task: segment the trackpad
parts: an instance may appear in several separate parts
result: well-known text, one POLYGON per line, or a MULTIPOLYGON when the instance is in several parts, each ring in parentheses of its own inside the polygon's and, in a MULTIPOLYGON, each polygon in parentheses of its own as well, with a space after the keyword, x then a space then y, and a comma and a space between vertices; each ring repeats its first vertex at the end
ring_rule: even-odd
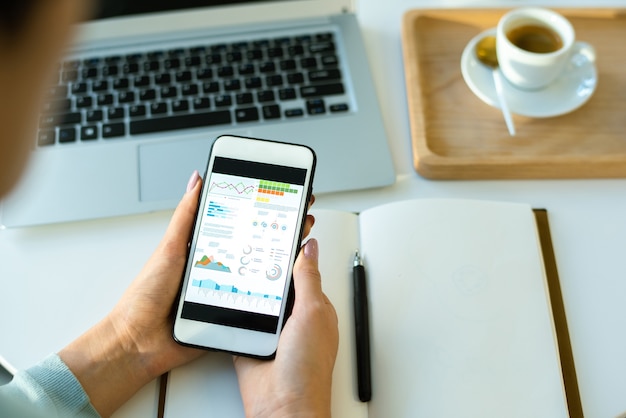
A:
POLYGON ((214 138, 202 138, 176 140, 172 142, 147 144, 139 146, 139 177, 140 191, 139 196, 141 201, 146 202, 151 201, 178 200, 185 191, 186 184, 193 170, 198 170, 202 176, 206 168, 209 153, 214 138))

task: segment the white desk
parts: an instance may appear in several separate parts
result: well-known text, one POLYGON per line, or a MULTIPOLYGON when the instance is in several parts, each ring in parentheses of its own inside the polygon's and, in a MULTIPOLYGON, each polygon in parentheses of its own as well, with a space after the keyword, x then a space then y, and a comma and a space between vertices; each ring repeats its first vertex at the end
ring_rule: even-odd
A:
MULTIPOLYGON (((402 14, 408 9, 422 7, 514 7, 530 4, 557 7, 575 6, 626 7, 626 0, 555 0, 543 2, 516 0, 501 1, 439 0, 359 0, 359 16, 365 37, 398 177, 397 183, 389 188, 336 195, 317 195, 316 207, 357 211, 386 201, 415 197, 460 197, 525 202, 548 209, 584 410, 586 417, 614 418, 626 414, 626 304, 624 298, 626 290, 626 180, 518 181, 432 181, 422 178, 413 171, 401 52, 400 29, 402 14)), ((27 367, 50 352, 58 350, 100 318, 110 309, 139 270, 156 245, 167 224, 171 211, 152 214, 44 227, 0 231, 0 354, 17 368, 27 367)), ((153 383, 140 392, 117 416, 156 416, 156 387, 153 383)))

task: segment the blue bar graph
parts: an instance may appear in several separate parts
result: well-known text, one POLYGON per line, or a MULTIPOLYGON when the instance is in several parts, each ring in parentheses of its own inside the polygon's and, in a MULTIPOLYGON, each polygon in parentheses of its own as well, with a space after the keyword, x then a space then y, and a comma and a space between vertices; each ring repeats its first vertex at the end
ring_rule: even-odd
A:
POLYGON ((208 279, 204 280, 198 280, 194 279, 192 282, 192 286, 197 287, 203 289, 235 294, 244 296, 248 296, 267 299, 280 301, 282 298, 281 296, 271 295, 254 292, 246 291, 241 290, 234 286, 230 285, 221 285, 212 280, 208 279))

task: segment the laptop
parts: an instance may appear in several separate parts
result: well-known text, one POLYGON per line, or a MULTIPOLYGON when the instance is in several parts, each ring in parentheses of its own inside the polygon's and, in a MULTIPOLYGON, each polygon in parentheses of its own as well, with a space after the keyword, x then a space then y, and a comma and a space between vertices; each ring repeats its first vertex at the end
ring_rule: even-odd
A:
POLYGON ((174 208, 184 192, 186 183, 194 168, 203 175, 212 141, 222 133, 306 144, 316 151, 319 161, 313 190, 317 194, 378 187, 394 183, 395 173, 365 51, 352 0, 178 0, 174 2, 147 0, 102 0, 93 19, 80 24, 78 38, 59 67, 58 84, 51 86, 50 99, 42 111, 30 166, 18 187, 2 202, 0 223, 7 228, 141 213, 174 208))

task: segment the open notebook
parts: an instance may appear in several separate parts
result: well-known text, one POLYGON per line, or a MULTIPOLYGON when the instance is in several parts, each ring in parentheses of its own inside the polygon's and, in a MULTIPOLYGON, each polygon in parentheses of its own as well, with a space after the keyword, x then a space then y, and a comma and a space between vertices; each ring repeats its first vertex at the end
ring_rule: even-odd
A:
MULTIPOLYGON (((311 234, 320 242, 320 265, 324 289, 336 308, 339 317, 340 343, 333 384, 332 411, 336 417, 461 417, 558 418, 583 416, 545 211, 536 214, 528 205, 479 201, 424 199, 393 203, 366 210, 360 214, 322 210, 314 211, 316 223, 311 234), (358 402, 356 383, 354 330, 352 308, 352 264, 356 248, 361 252, 367 273, 370 311, 372 367, 372 400, 368 403, 358 402)), ((165 417, 243 417, 243 409, 230 356, 218 353, 210 353, 195 362, 170 373, 165 400, 165 417)))
POLYGON ((20 187, 3 202, 0 223, 9 227, 86 219, 151 211, 175 207, 194 168, 203 173, 211 144, 222 133, 306 144, 316 150, 319 161, 314 190, 319 193, 376 187, 394 183, 395 174, 368 63, 352 0, 180 0, 173 2, 142 0, 101 0, 96 18, 80 25, 80 35, 59 69, 57 83, 51 87, 51 100, 41 112, 33 162, 20 187))

